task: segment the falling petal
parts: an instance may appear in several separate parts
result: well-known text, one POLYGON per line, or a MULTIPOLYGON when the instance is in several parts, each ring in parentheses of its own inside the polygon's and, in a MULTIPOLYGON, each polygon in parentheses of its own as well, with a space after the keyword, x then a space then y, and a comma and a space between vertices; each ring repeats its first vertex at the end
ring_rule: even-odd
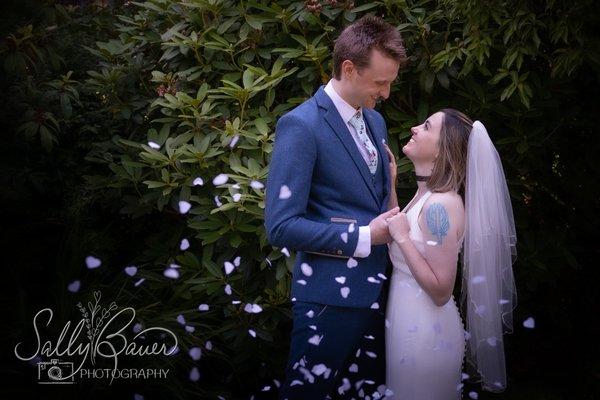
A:
POLYGON ((500 299, 499 302, 500 305, 508 304, 509 302, 509 300, 504 299, 500 299))
POLYGON ((308 277, 312 276, 313 272, 313 270, 311 266, 306 263, 302 263, 301 265, 301 269, 303 274, 308 277))
POLYGON ((168 266, 171 268, 175 269, 179 269, 182 267, 177 264, 173 263, 172 263, 168 266))
POLYGON ((461 380, 464 380, 469 378, 470 376, 467 374, 463 372, 462 375, 461 380))
POLYGON ((240 193, 236 193, 234 194, 233 194, 232 198, 234 202, 239 202, 242 196, 240 193))
POLYGON ((200 375, 199 371, 197 367, 193 367, 190 372, 189 377, 190 380, 194 382, 198 381, 200 379, 200 375))
POLYGON ((343 284, 345 283, 346 279, 346 277, 344 276, 338 276, 340 277, 336 277, 335 279, 338 283, 343 284))
POLYGON ((325 365, 321 363, 321 364, 314 365, 311 371, 314 375, 319 376, 323 374, 327 369, 326 365, 325 365))
POLYGON ((353 268, 357 266, 358 264, 358 262, 353 258, 349 258, 347 262, 347 267, 349 268, 353 268))
POLYGON ((177 316, 177 322, 181 324, 181 325, 185 325, 186 321, 185 322, 185 317, 181 314, 177 316))
POLYGON ((232 303, 233 305, 237 305, 241 304, 241 301, 237 300, 233 300, 232 303))
POLYGON ((195 331, 195 327, 187 325, 186 324, 185 329, 188 333, 193 333, 195 331))
POLYGON ((224 290, 227 295, 231 295, 232 293, 232 289, 230 285, 228 284, 227 284, 224 290))
POLYGON ((234 260, 233 262, 234 266, 238 267, 240 266, 241 258, 240 256, 237 256, 234 260))
POLYGON ((290 198, 292 194, 288 186, 286 185, 282 185, 280 189, 279 198, 280 199, 286 199, 290 198))
POLYGON ((474 284, 478 284, 484 282, 486 280, 485 276, 484 276, 479 275, 472 278, 472 283, 474 284))
POLYGON ((280 250, 286 257, 290 257, 290 255, 289 250, 285 247, 280 250))
POLYGON ((142 278, 138 280, 138 281, 133 285, 137 287, 141 285, 145 280, 145 278, 142 278))
POLYGON ((387 277, 382 273, 378 273, 378 277, 379 277, 384 280, 387 280, 387 277))
POLYGON ((201 348, 197 347, 192 347, 189 351, 189 356, 195 361, 199 360, 201 357, 201 348))
POLYGON ((81 284, 82 283, 78 280, 76 280, 68 284, 67 288, 70 292, 75 293, 79 291, 81 284))
POLYGON ((430 241, 426 241, 426 244, 430 246, 436 246, 438 243, 436 241, 432 241, 428 240, 430 241))
POLYGON ((317 329, 316 325, 309 325, 309 328, 315 331, 317 330, 317 329))
POLYGON ((267 385, 268 386, 262 387, 264 388, 260 391, 265 392, 266 392, 271 390, 271 386, 267 385))
POLYGON ((367 280, 371 283, 381 283, 381 281, 376 279, 373 277, 368 277, 367 280))
POLYGON ((180 250, 184 251, 188 249, 190 247, 190 243, 189 243, 188 239, 185 238, 181 240, 180 245, 180 250))
POLYGON ((181 200, 183 201, 179 201, 178 205, 180 214, 185 214, 190 210, 191 206, 191 205, 189 202, 185 201, 181 200))
POLYGON ((205 345, 206 349, 210 351, 211 349, 212 351, 213 346, 212 348, 212 343, 211 341, 207 341, 205 345))
POLYGON ((535 321, 533 317, 529 317, 523 322, 523 326, 526 328, 533 329, 535 326, 535 321))
POLYGON ((215 204, 218 206, 216 207, 221 207, 222 205, 222 201, 221 203, 220 198, 217 194, 214 198, 215 204))
POLYGON ((479 315, 483 315, 485 313, 486 309, 485 305, 477 305, 475 308, 475 313, 479 315))
POLYGON ((486 339, 487 342, 490 346, 495 347, 497 343, 497 338, 495 337, 490 337, 486 339))
POLYGON ((321 341, 323 336, 317 335, 313 335, 308 341, 309 343, 314 345, 317 346, 320 344, 320 340, 321 341))
POLYGON ((101 264, 101 260, 92 256, 87 256, 85 259, 86 264, 88 269, 93 269, 98 268, 101 264))
POLYGON ((142 329, 142 324, 138 323, 136 323, 132 328, 133 332, 135 333, 139 333, 142 329))
POLYGON ((358 371, 358 365, 355 363, 354 363, 349 367, 348 371, 350 372, 357 373, 358 371))
POLYGON ((372 304, 370 308, 373 309, 379 309, 379 304, 376 302, 372 304))
POLYGON ((309 310, 306 314, 307 317, 309 318, 313 318, 314 316, 314 312, 313 310, 309 310))
POLYGON ((248 331, 251 336, 255 338, 256 336, 256 332, 254 330, 250 329, 248 331))
POLYGON ((348 287, 342 287, 340 290, 340 292, 343 298, 347 298, 350 292, 350 288, 348 287))
POLYGON ((230 263, 232 262, 226 261, 224 264, 225 271, 227 275, 231 274, 231 272, 235 269, 234 264, 230 263))
POLYGON ((137 267, 135 266, 129 266, 124 269, 125 273, 131 277, 135 275, 136 275, 137 271, 137 267))
POLYGON ((261 183, 261 182, 254 180, 250 183, 250 186, 254 189, 259 190, 263 188, 264 188, 264 184, 261 183))
POLYGON ((200 177, 196 177, 193 182, 193 186, 203 186, 204 182, 202 178, 200 177))
POLYGON ((353 223, 351 223, 348 228, 348 232, 351 233, 353 233, 355 230, 355 224, 353 223))
POLYGON ((340 235, 343 242, 346 243, 348 242, 348 233, 346 232, 342 232, 344 233, 340 233, 342 234, 340 235))
POLYGON ((201 304, 198 306, 198 310, 201 311, 207 311, 209 310, 209 306, 206 304, 201 304))
POLYGON ((307 284, 306 280, 300 279, 302 280, 297 280, 297 283, 301 285, 305 285, 307 284))
POLYGON ((222 185, 228 182, 229 178, 227 174, 218 174, 213 180, 213 185, 216 186, 222 185))
POLYGON ((239 139, 239 135, 235 135, 232 139, 229 144, 230 149, 231 148, 235 147, 235 146, 237 143, 239 139))
POLYGON ((469 392, 469 397, 474 400, 477 400, 478 398, 478 394, 479 393, 473 391, 469 392))
POLYGON ((376 353, 370 351, 366 351, 365 353, 368 357, 373 358, 377 358, 377 357, 376 353))
POLYGON ((168 268, 163 272, 164 276, 173 279, 178 279, 180 275, 178 270, 173 268, 168 268))
POLYGON ((151 148, 156 149, 160 149, 161 146, 155 142, 153 141, 148 141, 148 144, 151 148))

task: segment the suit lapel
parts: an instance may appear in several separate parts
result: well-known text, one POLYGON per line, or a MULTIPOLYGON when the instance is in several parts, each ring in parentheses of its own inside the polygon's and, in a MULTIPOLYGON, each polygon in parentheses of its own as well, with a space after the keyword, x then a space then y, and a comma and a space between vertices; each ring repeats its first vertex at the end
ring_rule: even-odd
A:
POLYGON ((325 119, 343 145, 345 149, 350 155, 362 178, 365 184, 368 188, 375 202, 379 207, 380 203, 377 197, 373 183, 373 178, 368 167, 358 149, 346 125, 342 119, 330 98, 324 91, 322 86, 315 95, 316 100, 320 106, 326 109, 325 119))
POLYGON ((389 158, 385 149, 383 145, 383 135, 378 135, 378 131, 375 129, 376 125, 373 117, 370 110, 366 110, 363 114, 366 123, 372 135, 379 154, 379 161, 381 164, 384 179, 383 180, 384 187, 383 188, 383 197, 384 205, 389 191, 389 184, 390 174, 388 168, 389 162, 389 158))

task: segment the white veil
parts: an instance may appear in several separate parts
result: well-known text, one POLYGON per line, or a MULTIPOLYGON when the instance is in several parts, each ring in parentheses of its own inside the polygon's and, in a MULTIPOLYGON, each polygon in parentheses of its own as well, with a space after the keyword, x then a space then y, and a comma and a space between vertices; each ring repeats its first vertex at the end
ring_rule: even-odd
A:
POLYGON ((513 276, 512 265, 516 257, 516 234, 512 208, 505 177, 499 155, 489 137, 485 127, 481 122, 475 120, 468 142, 468 150, 465 195, 466 229, 464 242, 461 302, 466 308, 466 334, 467 344, 466 355, 467 361, 481 377, 483 389, 495 392, 503 391, 506 387, 506 376, 503 333, 512 333, 513 327, 512 311, 516 306, 516 289, 513 276))

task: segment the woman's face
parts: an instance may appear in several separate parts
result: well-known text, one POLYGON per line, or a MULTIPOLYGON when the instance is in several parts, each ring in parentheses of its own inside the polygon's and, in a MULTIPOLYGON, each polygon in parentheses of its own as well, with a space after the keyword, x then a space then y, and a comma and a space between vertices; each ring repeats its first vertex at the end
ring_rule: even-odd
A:
POLYGON ((439 144, 440 134, 444 116, 442 112, 437 112, 428 117, 423 124, 411 128, 412 136, 402 149, 403 153, 413 162, 433 162, 437 156, 439 149, 439 144))

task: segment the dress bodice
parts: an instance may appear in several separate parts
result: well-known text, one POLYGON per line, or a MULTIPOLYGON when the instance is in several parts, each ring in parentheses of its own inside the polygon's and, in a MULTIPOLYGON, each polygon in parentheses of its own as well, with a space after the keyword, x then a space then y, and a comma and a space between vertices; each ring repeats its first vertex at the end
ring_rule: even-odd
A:
MULTIPOLYGON (((418 219, 423 206, 432 193, 431 191, 427 191, 406 213, 407 218, 410 228, 409 237, 413 242, 420 253, 423 255, 424 251, 424 245, 423 234, 418 224, 418 219)), ((395 269, 397 269, 412 277, 412 274, 406 262, 402 252, 397 243, 394 240, 389 246, 389 255, 395 269)), ((403 212, 407 209, 405 208, 403 212)))

